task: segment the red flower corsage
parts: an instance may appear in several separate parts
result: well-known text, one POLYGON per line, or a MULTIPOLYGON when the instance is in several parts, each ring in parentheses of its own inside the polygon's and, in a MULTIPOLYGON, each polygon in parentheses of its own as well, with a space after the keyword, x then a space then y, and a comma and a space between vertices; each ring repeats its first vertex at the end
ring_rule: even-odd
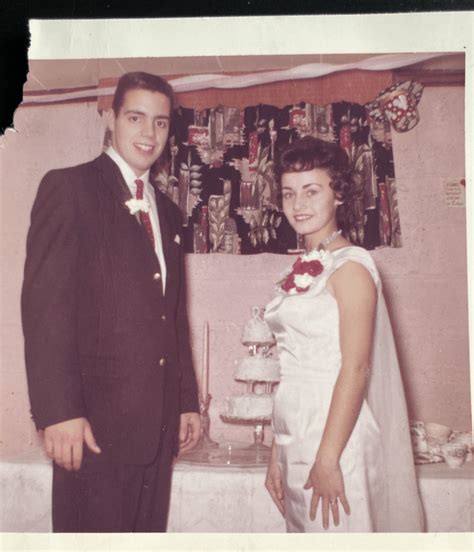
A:
POLYGON ((290 273, 281 285, 282 290, 288 293, 293 289, 298 293, 304 292, 308 290, 314 278, 323 272, 324 268, 320 260, 304 261, 299 257, 294 264, 290 273))

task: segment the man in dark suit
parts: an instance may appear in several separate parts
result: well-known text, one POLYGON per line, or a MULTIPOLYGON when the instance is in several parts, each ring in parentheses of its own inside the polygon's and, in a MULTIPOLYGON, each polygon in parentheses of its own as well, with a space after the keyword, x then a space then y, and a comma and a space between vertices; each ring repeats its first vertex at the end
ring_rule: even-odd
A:
POLYGON ((53 530, 81 532, 165 531, 169 501, 172 462, 179 449, 188 450, 196 444, 201 430, 195 375, 192 365, 186 309, 186 289, 181 238, 181 216, 177 206, 149 182, 149 169, 161 156, 167 144, 173 106, 172 86, 158 76, 142 73, 129 73, 120 78, 108 117, 112 143, 107 151, 89 163, 50 172, 43 178, 32 211, 22 296, 22 313, 25 342, 25 355, 32 415, 38 429, 44 430, 44 449, 54 461, 53 486, 53 530))

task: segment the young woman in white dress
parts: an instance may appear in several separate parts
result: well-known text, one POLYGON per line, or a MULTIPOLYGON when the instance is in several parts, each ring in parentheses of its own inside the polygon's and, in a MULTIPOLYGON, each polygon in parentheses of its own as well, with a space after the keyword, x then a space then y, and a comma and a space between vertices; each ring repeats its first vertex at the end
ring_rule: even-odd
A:
POLYGON ((281 369, 281 380, 276 394, 272 421, 274 440, 265 484, 279 510, 285 516, 288 532, 315 532, 326 530, 345 532, 400 531, 417 532, 423 530, 422 511, 417 489, 405 399, 389 320, 381 290, 380 278, 370 254, 362 248, 353 246, 339 230, 337 211, 351 196, 353 177, 349 171, 347 155, 337 146, 311 137, 305 137, 291 144, 282 152, 276 172, 281 184, 283 211, 293 229, 304 238, 306 251, 279 283, 276 296, 266 307, 265 318, 276 337, 281 369))

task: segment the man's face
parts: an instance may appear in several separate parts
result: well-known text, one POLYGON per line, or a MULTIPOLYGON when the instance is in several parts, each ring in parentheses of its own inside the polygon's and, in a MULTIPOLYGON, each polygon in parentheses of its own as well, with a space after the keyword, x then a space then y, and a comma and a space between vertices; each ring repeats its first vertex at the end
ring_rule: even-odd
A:
POLYGON ((112 133, 112 146, 128 164, 138 177, 148 170, 160 156, 164 149, 168 138, 170 118, 170 100, 163 93, 140 89, 133 89, 126 92, 123 103, 117 116, 112 109, 109 113, 109 128, 112 133))

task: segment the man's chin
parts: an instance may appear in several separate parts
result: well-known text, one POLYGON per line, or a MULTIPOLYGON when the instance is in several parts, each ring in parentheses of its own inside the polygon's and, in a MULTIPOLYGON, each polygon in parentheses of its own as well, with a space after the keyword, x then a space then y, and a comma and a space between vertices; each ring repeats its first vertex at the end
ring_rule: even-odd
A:
POLYGON ((141 175, 151 168, 158 159, 159 158, 153 158, 153 160, 149 160, 145 163, 137 163, 133 165, 133 169, 135 173, 141 175))

